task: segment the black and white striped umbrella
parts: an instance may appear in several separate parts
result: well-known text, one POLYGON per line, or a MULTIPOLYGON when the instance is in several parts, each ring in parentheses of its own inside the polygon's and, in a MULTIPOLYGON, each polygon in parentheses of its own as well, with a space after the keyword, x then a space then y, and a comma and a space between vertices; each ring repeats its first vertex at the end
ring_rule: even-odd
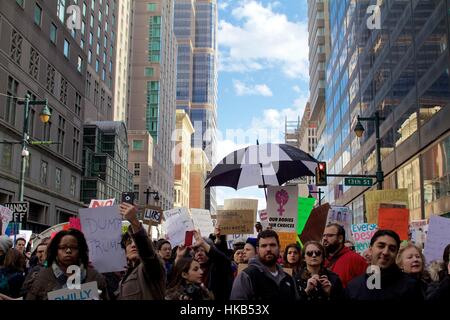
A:
POLYGON ((231 187, 237 190, 243 188, 251 186, 280 186, 286 182, 293 179, 304 176, 314 176, 316 167, 318 161, 305 152, 295 147, 285 144, 269 144, 254 145, 241 149, 235 151, 229 154, 216 165, 206 180, 206 187, 225 186, 231 187))

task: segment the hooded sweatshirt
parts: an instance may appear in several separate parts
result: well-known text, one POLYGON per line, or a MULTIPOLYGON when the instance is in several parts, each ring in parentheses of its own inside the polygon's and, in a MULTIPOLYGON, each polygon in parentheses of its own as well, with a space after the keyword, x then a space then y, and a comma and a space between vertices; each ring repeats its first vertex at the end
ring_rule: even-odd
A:
POLYGON ((276 274, 272 274, 268 268, 259 260, 259 256, 249 260, 249 266, 240 273, 239 273, 234 282, 230 298, 232 300, 279 300, 283 301, 290 300, 294 300, 299 299, 294 280, 290 275, 283 271, 282 267, 277 264, 276 267, 277 271, 276 274))

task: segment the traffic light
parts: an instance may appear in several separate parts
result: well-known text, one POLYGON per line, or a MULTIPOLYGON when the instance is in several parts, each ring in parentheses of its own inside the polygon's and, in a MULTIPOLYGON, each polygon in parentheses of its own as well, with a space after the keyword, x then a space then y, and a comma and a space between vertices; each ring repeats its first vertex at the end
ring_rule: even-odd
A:
POLYGON ((316 186, 326 186, 327 184, 327 177, 326 162, 318 162, 316 169, 315 176, 316 182, 316 186))

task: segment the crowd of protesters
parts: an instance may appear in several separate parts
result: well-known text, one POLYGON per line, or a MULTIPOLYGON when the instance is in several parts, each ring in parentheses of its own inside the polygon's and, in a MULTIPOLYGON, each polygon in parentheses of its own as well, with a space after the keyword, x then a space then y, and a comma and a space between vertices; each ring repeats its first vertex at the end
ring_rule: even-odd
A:
POLYGON ((427 269, 423 251, 411 242, 401 242, 398 234, 391 230, 377 230, 371 239, 369 248, 361 255, 355 252, 353 244, 347 239, 344 228, 338 224, 326 225, 321 241, 308 241, 301 246, 296 242, 281 249, 278 234, 270 229, 263 230, 259 223, 255 226, 258 233, 257 238, 240 239, 234 242, 233 250, 228 249, 225 236, 220 234, 220 227, 216 227, 214 234, 204 237, 197 231, 193 231, 194 245, 173 247, 167 239, 152 242, 137 216, 137 208, 127 203, 121 203, 120 210, 122 217, 130 222, 128 229, 123 235, 121 244, 127 259, 127 269, 122 272, 100 274, 89 262, 89 250, 83 233, 75 229, 62 230, 52 238, 43 239, 32 251, 27 250, 25 238, 17 238, 14 243, 8 236, 0 236, 0 300, 24 299, 29 300, 46 300, 49 292, 66 288, 71 273, 69 267, 75 265, 80 271, 81 283, 96 281, 101 300, 208 300, 225 301, 230 300, 307 301, 360 300, 427 300, 450 301, 450 244, 445 247, 441 261, 431 263, 427 269))

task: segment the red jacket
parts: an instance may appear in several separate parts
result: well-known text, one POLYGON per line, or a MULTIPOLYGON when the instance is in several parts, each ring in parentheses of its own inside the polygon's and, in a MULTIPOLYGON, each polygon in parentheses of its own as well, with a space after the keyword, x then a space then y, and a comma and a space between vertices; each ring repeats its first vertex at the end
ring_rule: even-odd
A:
POLYGON ((341 280, 343 287, 346 288, 348 283, 354 278, 366 272, 368 266, 366 260, 362 256, 355 252, 350 250, 348 247, 344 246, 344 247, 332 256, 327 257, 324 264, 326 268, 337 274, 341 280))

